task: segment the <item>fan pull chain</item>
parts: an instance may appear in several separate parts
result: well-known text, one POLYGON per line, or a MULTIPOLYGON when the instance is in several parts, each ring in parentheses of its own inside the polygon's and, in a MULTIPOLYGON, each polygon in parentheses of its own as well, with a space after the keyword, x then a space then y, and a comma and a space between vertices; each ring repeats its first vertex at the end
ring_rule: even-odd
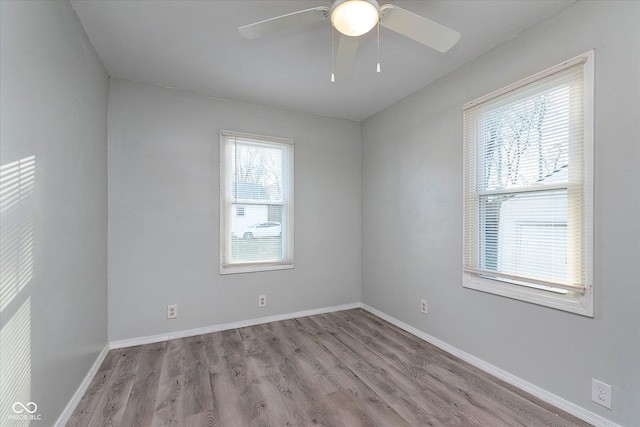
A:
POLYGON ((381 72, 380 61, 380 20, 378 20, 377 27, 377 73, 379 73, 381 72))
POLYGON ((331 73, 331 77, 330 79, 331 83, 335 83, 335 73, 334 75, 335 69, 335 65, 334 44, 334 32, 333 25, 331 25, 331 58, 332 64, 331 73))

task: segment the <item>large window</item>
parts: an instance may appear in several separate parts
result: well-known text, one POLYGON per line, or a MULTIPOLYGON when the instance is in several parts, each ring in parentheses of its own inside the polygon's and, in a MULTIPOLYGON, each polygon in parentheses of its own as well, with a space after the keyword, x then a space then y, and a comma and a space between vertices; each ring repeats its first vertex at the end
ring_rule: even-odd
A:
POLYGON ((465 181, 464 194, 464 262, 463 283, 466 287, 569 311, 589 316, 593 316, 592 250, 593 51, 580 56, 474 101, 464 105, 465 181))
POLYGON ((294 157, 292 140, 260 136, 227 131, 221 131, 220 136, 221 181, 220 196, 220 273, 224 274, 293 268, 293 245, 294 241, 293 228, 293 165, 294 157))

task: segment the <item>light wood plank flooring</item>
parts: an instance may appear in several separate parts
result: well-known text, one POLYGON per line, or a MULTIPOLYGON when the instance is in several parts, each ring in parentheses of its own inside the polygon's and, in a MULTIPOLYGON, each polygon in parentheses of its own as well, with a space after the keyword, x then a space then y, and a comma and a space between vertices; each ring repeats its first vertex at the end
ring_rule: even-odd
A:
POLYGON ((525 393, 502 382, 363 310, 357 309, 314 316, 110 351, 70 420, 66 426, 189 426, 364 426, 587 426, 583 422, 525 393))

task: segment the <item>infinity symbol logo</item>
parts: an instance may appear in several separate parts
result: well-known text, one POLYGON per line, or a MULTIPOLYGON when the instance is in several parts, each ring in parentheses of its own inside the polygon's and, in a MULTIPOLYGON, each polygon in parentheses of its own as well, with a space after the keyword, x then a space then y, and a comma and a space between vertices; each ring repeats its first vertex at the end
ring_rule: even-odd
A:
POLYGON ((18 414, 24 412, 22 411, 26 411, 31 414, 35 413, 37 410, 37 406, 35 402, 28 402, 26 405, 20 402, 15 402, 12 407, 14 413, 18 414), (15 408, 17 407, 18 409, 15 408), (34 409, 29 409, 32 408, 34 409))

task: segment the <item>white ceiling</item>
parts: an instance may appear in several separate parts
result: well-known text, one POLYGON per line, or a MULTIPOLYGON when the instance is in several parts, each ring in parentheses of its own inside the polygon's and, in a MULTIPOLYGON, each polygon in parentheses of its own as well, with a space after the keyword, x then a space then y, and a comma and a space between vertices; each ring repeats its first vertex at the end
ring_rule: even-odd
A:
POLYGON ((406 1, 381 0, 380 4, 391 3, 457 30, 463 35, 457 45, 443 54, 381 27, 381 74, 376 73, 376 46, 375 31, 361 37, 352 77, 347 80, 330 83, 331 63, 331 33, 329 20, 291 29, 254 40, 244 39, 237 30, 238 26, 317 6, 330 6, 331 0, 288 0, 176 1, 108 0, 92 1, 70 0, 110 76, 283 108, 355 120, 363 120, 450 72, 531 26, 557 14, 576 0, 490 0, 406 1))

